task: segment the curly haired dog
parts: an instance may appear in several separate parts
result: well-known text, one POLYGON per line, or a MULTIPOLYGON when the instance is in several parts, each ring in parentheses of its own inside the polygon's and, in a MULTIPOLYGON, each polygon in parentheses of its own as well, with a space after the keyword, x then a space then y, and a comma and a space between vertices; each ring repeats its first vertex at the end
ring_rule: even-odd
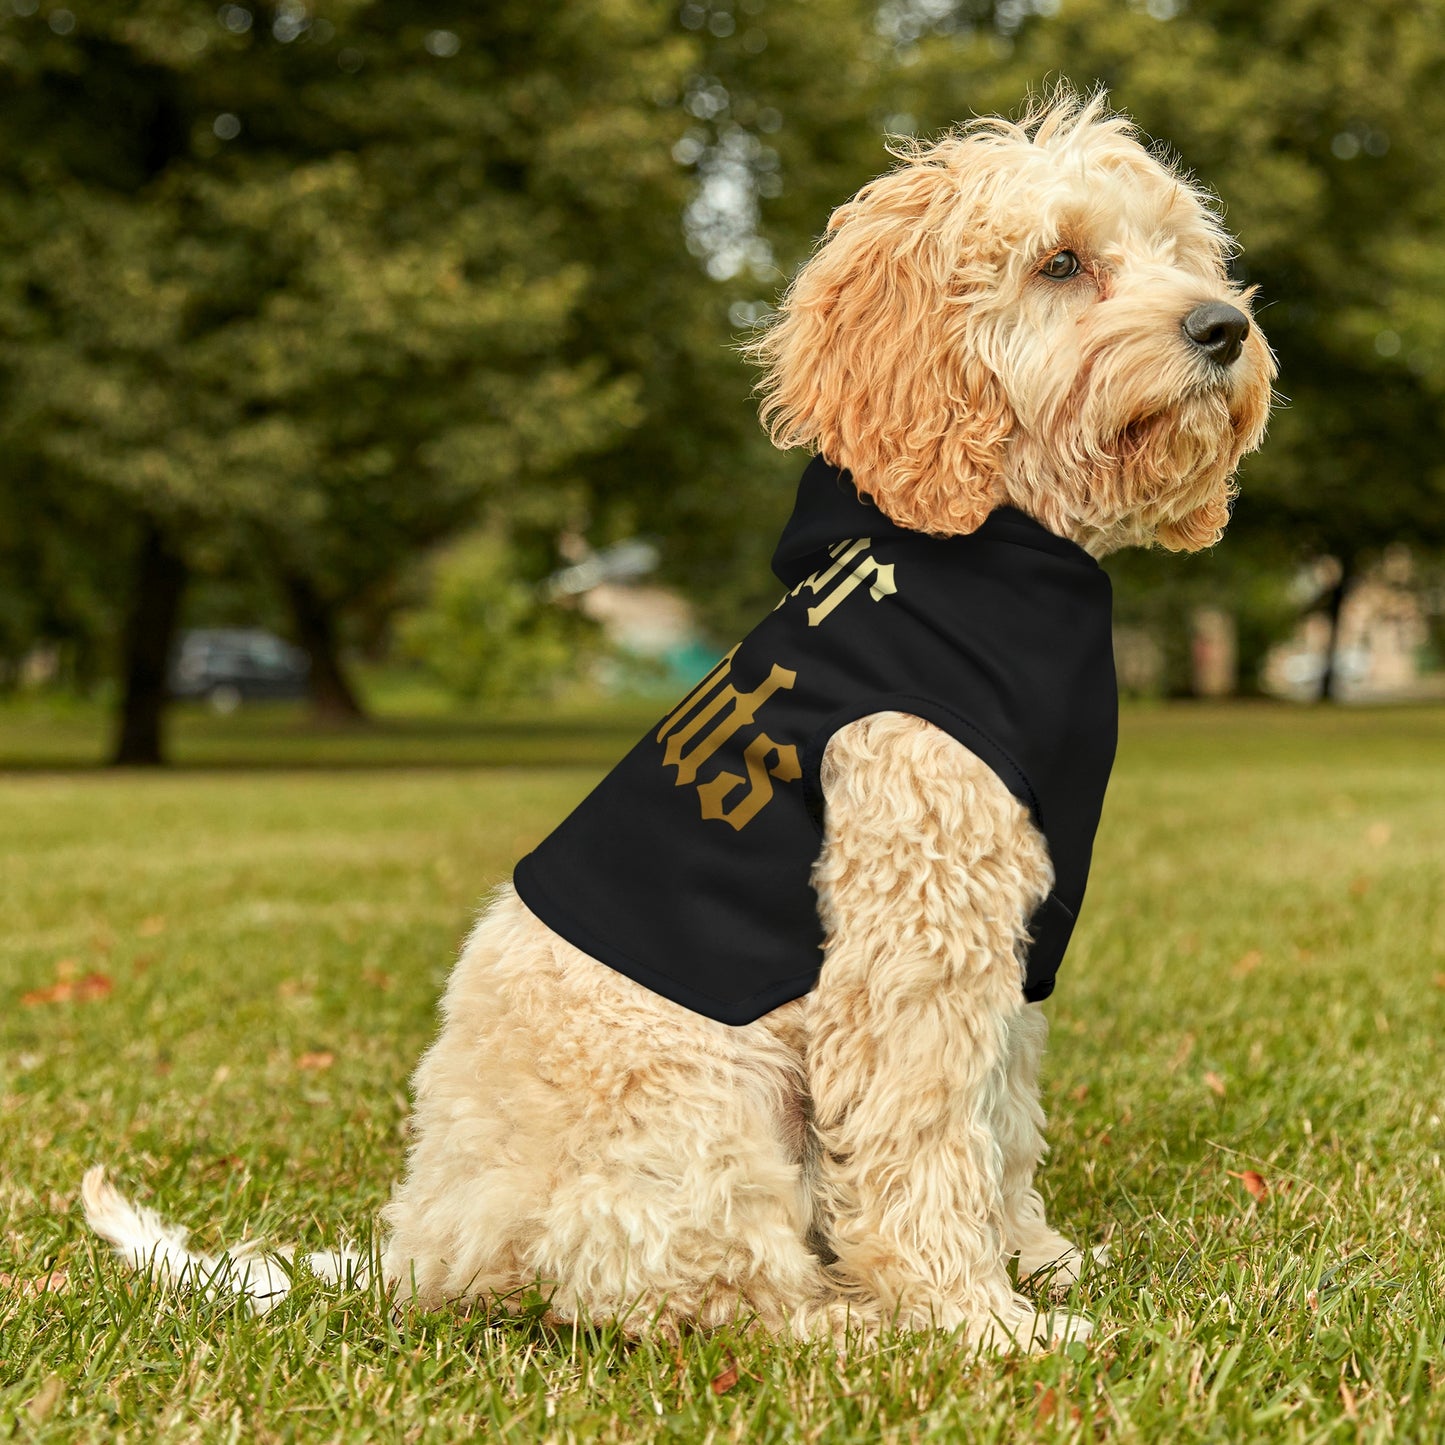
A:
MULTIPOLYGON (((1040 1315, 1007 1271, 1076 1277, 1081 1254, 1049 1225, 1033 1179, 1045 1147, 1037 1080, 1047 1024, 1022 987, 1031 918, 1055 883, 1046 835, 996 765, 933 722, 899 709, 858 716, 833 731, 819 765, 824 827, 811 877, 825 950, 814 987, 745 1023, 719 1022, 602 963, 543 923, 509 884, 497 893, 470 936, 444 996, 442 1031, 417 1068, 409 1171, 386 1210, 385 1277, 421 1303, 512 1295, 545 1281, 557 1318, 618 1318, 629 1328, 667 1333, 749 1317, 768 1330, 834 1338, 891 1327, 964 1327, 977 1345, 1037 1345, 1087 1334, 1085 1319, 1040 1315)), ((1227 523, 1235 466, 1263 437, 1275 367, 1226 266, 1231 245, 1210 202, 1103 104, 1059 92, 1018 123, 982 118, 931 144, 907 144, 897 165, 840 207, 753 352, 765 369, 763 414, 775 443, 824 455, 897 528, 934 538, 963 538, 1009 507, 1095 558, 1129 544, 1192 550, 1213 545, 1227 523)), ((200 1264, 148 1211, 135 1211, 93 1170, 84 1191, 91 1224, 137 1262, 158 1251, 172 1275, 200 1264)), ((255 1260, 246 1283, 263 1304, 285 1284, 255 1260)), ((772 775, 783 788, 798 772, 774 745, 772 775)))

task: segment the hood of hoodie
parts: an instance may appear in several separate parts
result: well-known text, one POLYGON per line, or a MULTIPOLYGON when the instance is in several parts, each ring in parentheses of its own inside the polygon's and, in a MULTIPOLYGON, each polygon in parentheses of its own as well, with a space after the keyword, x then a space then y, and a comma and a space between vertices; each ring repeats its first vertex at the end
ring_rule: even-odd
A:
MULTIPOLYGON (((793 511, 782 533, 772 560, 772 572, 790 589, 814 571, 819 555, 837 542, 866 536, 876 541, 886 538, 941 539, 900 527, 887 517, 873 501, 859 494, 849 471, 834 466, 821 456, 814 457, 801 477, 793 511)), ((1024 512, 1010 506, 996 508, 970 537, 1028 546, 1074 560, 1094 570, 1099 564, 1078 544, 1054 534, 1024 512)))

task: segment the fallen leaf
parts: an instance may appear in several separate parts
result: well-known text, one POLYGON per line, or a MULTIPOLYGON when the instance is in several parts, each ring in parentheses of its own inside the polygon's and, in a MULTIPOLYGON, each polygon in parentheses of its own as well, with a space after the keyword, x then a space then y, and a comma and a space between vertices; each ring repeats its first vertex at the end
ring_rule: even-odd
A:
POLYGON ((714 1394, 719 1396, 726 1393, 737 1385, 739 1377, 739 1370, 735 1359, 729 1356, 729 1362, 726 1368, 711 1380, 711 1389, 714 1394))
POLYGON ((0 1290, 13 1289, 23 1297, 33 1298, 46 1294, 57 1294, 67 1292, 69 1288, 68 1272, 62 1268, 41 1276, 27 1277, 0 1272, 0 1290))
POLYGON ((72 1001, 91 1001, 108 996, 113 990, 113 983, 109 976, 98 973, 91 973, 80 979, 64 978, 47 987, 27 992, 21 996, 21 1005, 27 1007, 72 1001))
POLYGON ((1228 1171, 1230 1177, 1237 1179, 1248 1193, 1256 1200, 1263 1200, 1269 1192, 1269 1183, 1255 1170, 1246 1170, 1240 1172, 1228 1171))
POLYGON ((1190 1058, 1195 1046, 1195 1036, 1191 1033, 1185 1033, 1174 1055, 1168 1063, 1167 1068, 1170 1073, 1177 1071, 1190 1058))
POLYGON ((1050 1387, 1042 1390, 1037 1399, 1035 1415, 1035 1422, 1039 1427, 1054 1423, 1057 1409, 1057 1395, 1054 1389, 1050 1387))
POLYGON ((145 918, 139 924, 137 928, 138 935, 142 937, 156 937, 165 931, 166 921, 163 916, 156 915, 145 918))
POLYGON ((321 1071, 328 1069, 334 1064, 335 1058, 333 1053, 329 1051, 314 1051, 301 1054, 295 1061, 295 1067, 300 1070, 321 1071))
POLYGON ((21 1006, 30 1007, 50 1003, 67 1001, 73 994, 73 984, 68 981, 62 981, 48 987, 29 991, 21 995, 21 1006))
POLYGON ((1257 949, 1251 949, 1239 958, 1233 966, 1232 972, 1235 977, 1243 977, 1247 976, 1260 966, 1263 961, 1263 952, 1257 949))
POLYGON ((1219 1097, 1224 1098, 1226 1094, 1226 1085, 1224 1080, 1217 1072, 1209 1071, 1203 1075, 1203 1081, 1207 1087, 1219 1097))

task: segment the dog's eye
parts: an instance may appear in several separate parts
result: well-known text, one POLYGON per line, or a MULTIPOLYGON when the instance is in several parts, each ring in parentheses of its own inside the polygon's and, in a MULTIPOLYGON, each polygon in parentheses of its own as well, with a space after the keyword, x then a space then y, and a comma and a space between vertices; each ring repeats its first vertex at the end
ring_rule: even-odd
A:
POLYGON ((1061 250, 1052 255, 1040 268, 1040 273, 1050 279, 1061 280, 1072 278, 1081 271, 1081 264, 1076 254, 1069 250, 1061 250))

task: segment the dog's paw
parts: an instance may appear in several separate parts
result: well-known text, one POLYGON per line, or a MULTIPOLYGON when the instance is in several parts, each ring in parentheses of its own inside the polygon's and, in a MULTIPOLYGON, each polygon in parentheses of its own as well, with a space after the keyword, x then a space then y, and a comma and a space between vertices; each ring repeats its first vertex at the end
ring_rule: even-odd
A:
POLYGON ((1094 1328, 1093 1321, 1084 1315, 1063 1311, 1054 1311, 1039 1317, 1039 1326, 1035 1334, 1036 1348, 1051 1348, 1089 1340, 1094 1328))
POLYGON ((1041 1311, 1029 1300, 1016 1296, 1009 1308, 994 1315, 978 1329, 970 1331, 969 1340, 978 1350, 1002 1353, 1017 1351, 1040 1352, 1089 1338, 1094 1325, 1086 1316, 1060 1311, 1041 1311))
POLYGON ((1066 1293, 1080 1279, 1088 1260, 1097 1266, 1107 1263, 1110 1256, 1109 1247, 1103 1244, 1092 1247, 1086 1254, 1059 1236, 1057 1242, 1048 1248, 1020 1251, 1018 1269, 1019 1284, 1044 1289, 1056 1294, 1066 1293))

